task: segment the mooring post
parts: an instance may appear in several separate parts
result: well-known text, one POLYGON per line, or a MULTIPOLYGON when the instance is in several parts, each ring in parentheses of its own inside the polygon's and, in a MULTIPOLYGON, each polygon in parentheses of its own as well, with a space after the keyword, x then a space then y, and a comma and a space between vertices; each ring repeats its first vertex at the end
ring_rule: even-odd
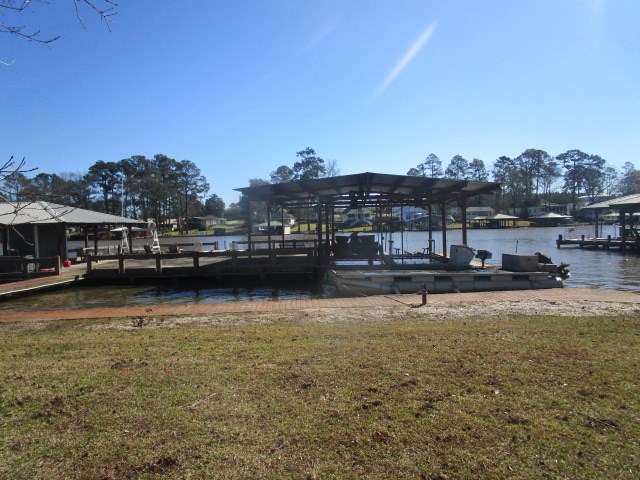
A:
POLYGON ((421 288, 418 292, 418 294, 421 294, 422 298, 422 304, 420 305, 426 305, 427 303, 427 291, 426 284, 424 283, 422 283, 421 288))

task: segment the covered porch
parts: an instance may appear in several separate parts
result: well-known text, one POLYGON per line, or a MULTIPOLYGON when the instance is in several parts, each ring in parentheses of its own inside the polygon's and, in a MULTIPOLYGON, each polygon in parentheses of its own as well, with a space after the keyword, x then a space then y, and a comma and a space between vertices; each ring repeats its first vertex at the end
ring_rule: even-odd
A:
POLYGON ((128 244, 131 249, 132 242, 131 235, 134 227, 146 226, 146 221, 137 220, 88 210, 41 201, 35 202, 10 202, 0 203, 0 220, 2 255, 5 256, 42 258, 59 257, 61 261, 67 260, 67 227, 78 227, 83 230, 85 249, 89 250, 90 246, 89 235, 92 234, 91 251, 97 255, 99 249, 99 229, 102 228, 108 232, 110 227, 123 227, 122 234, 127 236, 128 244))

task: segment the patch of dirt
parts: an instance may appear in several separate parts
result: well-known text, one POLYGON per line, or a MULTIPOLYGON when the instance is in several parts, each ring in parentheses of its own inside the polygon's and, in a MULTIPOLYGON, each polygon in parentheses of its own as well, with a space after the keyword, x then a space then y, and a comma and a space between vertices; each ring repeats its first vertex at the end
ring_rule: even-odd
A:
MULTIPOLYGON (((416 308, 409 304, 398 303, 397 306, 383 307, 328 308, 271 312, 231 313, 220 314, 154 317, 143 328, 169 328, 187 324, 207 326, 224 325, 260 324, 280 322, 321 323, 348 322, 358 323, 399 320, 417 320, 434 321, 471 320, 481 318, 504 318, 514 315, 544 316, 548 315, 572 317, 640 315, 640 307, 636 304, 594 301, 570 301, 566 302, 531 300, 489 302, 479 301, 464 303, 440 304, 429 304, 416 308)), ((91 329, 108 329, 141 330, 126 319, 114 319, 114 321, 88 326, 91 329)))

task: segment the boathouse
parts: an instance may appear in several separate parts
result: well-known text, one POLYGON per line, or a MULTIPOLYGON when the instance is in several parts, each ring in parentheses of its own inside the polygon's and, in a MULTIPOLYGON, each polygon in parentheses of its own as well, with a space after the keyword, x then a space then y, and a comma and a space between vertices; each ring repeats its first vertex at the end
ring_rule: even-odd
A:
MULTIPOLYGON (((267 212, 271 212, 273 207, 280 207, 281 213, 286 209, 309 209, 317 214, 316 230, 317 260, 320 264, 329 262, 331 244, 335 244, 336 220, 337 214, 349 210, 369 208, 375 211, 378 218, 372 218, 372 223, 379 225, 383 223, 383 211, 391 212, 395 208, 424 208, 430 218, 434 212, 446 219, 448 205, 460 207, 462 218, 466 218, 468 199, 485 194, 490 194, 500 188, 500 183, 464 180, 422 177, 365 172, 356 174, 305 180, 285 183, 260 185, 235 189, 244 195, 249 201, 249 212, 253 211, 251 206, 253 202, 265 202, 267 212)), ((442 227, 442 257, 447 258, 446 223, 442 227)), ((269 248, 277 242, 285 244, 284 234, 280 240, 269 233, 267 241, 269 248)), ((429 222, 425 245, 431 246, 433 223, 429 222)), ((463 221, 462 230, 462 242, 467 245, 467 226, 463 221)), ((249 224, 248 231, 252 232, 250 216, 246 219, 249 224)), ((272 222, 270 213, 267 217, 267 226, 272 222)), ((249 242, 251 244, 251 232, 249 242)))
MULTIPOLYGON (((89 247, 89 233, 93 234, 93 246, 97 254, 98 248, 98 231, 99 227, 120 226, 128 227, 130 236, 132 227, 146 225, 146 221, 137 220, 88 210, 41 201, 34 202, 8 202, 0 203, 0 225, 2 240, 2 252, 4 256, 31 256, 35 258, 53 257, 58 256, 62 261, 67 260, 67 227, 79 227, 84 231, 85 247, 89 247)), ((128 245, 132 245, 131 237, 128 245)))
POLYGON ((621 231, 620 236, 623 243, 627 240, 636 240, 640 239, 640 230, 638 224, 634 220, 634 214, 640 213, 640 193, 626 196, 615 198, 596 203, 583 207, 586 210, 591 210, 595 212, 595 221, 596 229, 595 236, 598 237, 598 231, 599 217, 601 212, 614 210, 618 212, 618 222, 621 227, 621 231))
POLYGON ((563 215, 551 212, 550 212, 534 217, 530 218, 531 225, 538 227, 556 227, 562 225, 569 225, 573 223, 573 217, 568 215, 563 215))
POLYGON ((502 228, 515 227, 520 218, 516 216, 509 215, 503 214, 498 214, 485 217, 476 217, 467 222, 473 227, 480 228, 502 228))

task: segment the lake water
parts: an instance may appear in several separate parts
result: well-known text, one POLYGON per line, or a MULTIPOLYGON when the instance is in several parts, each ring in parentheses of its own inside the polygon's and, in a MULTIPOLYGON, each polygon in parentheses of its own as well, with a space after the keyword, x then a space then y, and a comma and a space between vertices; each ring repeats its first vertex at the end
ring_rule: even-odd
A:
MULTIPOLYGON (((205 303, 266 301, 305 298, 326 298, 336 295, 333 285, 280 285, 276 287, 234 288, 214 288, 203 282, 196 286, 192 285, 182 287, 172 286, 128 285, 72 288, 0 302, 0 310, 30 310, 103 307, 114 306, 135 306, 159 304, 205 303)), ((584 250, 574 247, 556 248, 555 241, 560 233, 570 239, 584 234, 587 238, 594 235, 594 226, 577 227, 569 233, 565 227, 468 230, 468 243, 472 248, 488 250, 493 253, 492 263, 500 264, 502 253, 516 253, 531 254, 541 251, 551 257, 555 263, 569 263, 571 275, 564 283, 567 288, 588 287, 636 291, 640 292, 640 258, 639 254, 597 250, 584 250)), ((400 248, 404 251, 419 252, 427 245, 427 232, 404 232, 406 233, 383 234, 385 244, 392 239, 394 248, 400 248)), ((246 240, 246 237, 207 237, 201 236, 187 239, 161 239, 161 243, 191 243, 195 240, 206 242, 218 241, 221 249, 233 241, 246 240)), ((447 232, 447 245, 461 243, 461 230, 451 230, 447 232)), ((442 232, 434 232, 435 248, 439 254, 442 249, 442 232)), ((605 226, 601 236, 614 235, 613 226, 605 226)), ((140 245, 149 241, 137 240, 140 245)))

